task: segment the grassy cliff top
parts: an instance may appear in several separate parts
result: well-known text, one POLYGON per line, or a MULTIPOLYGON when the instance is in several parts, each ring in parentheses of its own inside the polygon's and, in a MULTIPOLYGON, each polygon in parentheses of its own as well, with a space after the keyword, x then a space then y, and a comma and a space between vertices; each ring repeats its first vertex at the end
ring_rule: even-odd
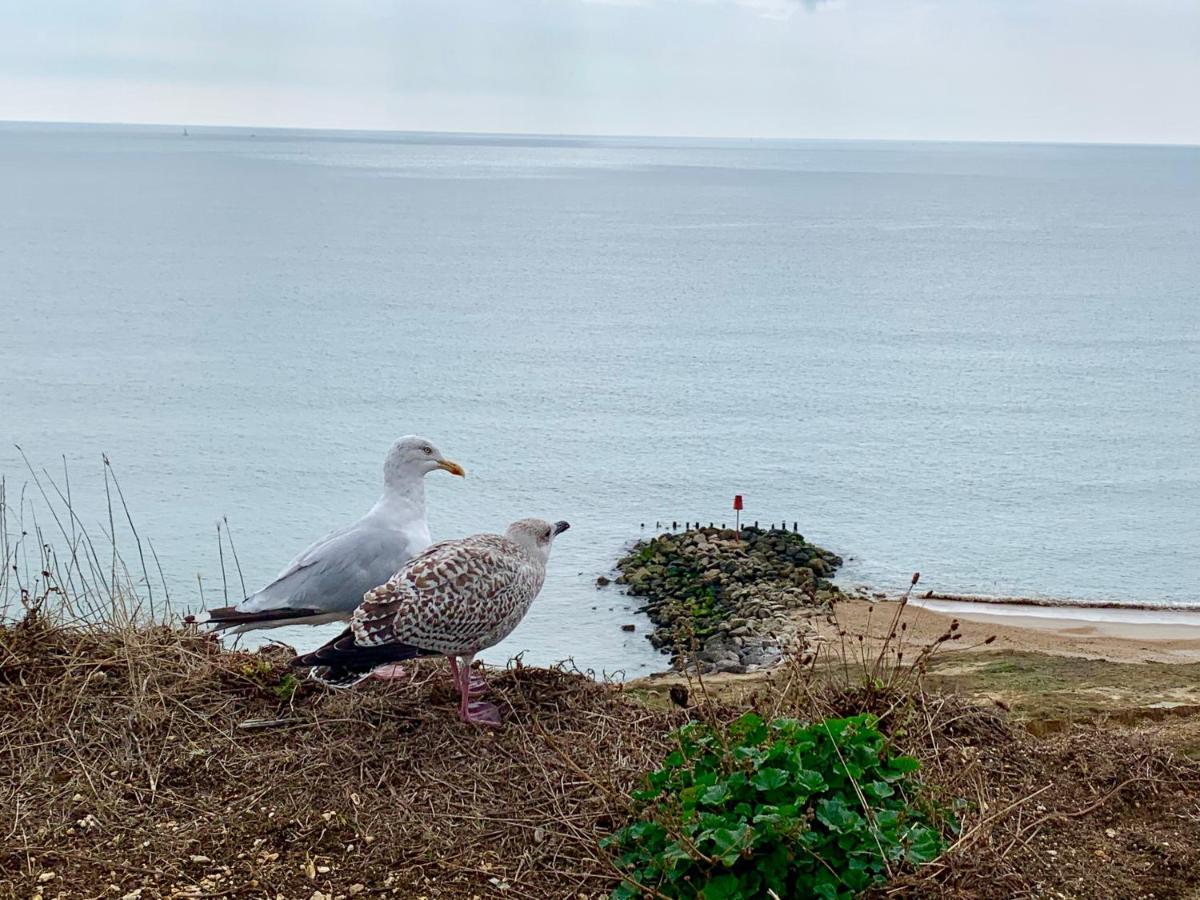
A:
MULTIPOLYGON (((607 897, 617 874, 598 842, 633 812, 629 793, 672 747, 671 731, 690 717, 732 718, 745 708, 809 719, 872 710, 897 746, 922 760, 922 778, 948 800, 961 799, 961 831, 944 857, 888 886, 888 897, 1190 897, 1200 870, 1200 767, 1187 753, 1200 728, 1146 729, 1116 722, 1075 724, 1038 738, 995 704, 908 680, 871 679, 790 661, 768 679, 742 676, 737 696, 722 690, 729 681, 691 682, 670 701, 646 685, 604 685, 578 673, 515 666, 491 675, 493 697, 507 717, 504 728, 484 731, 458 722, 444 662, 424 660, 409 683, 375 683, 334 693, 294 677, 287 647, 252 653, 229 650, 204 636, 165 627, 85 628, 49 624, 37 616, 0 628, 0 897, 193 897, 344 898, 607 897)), ((1030 660, 1017 659, 1002 673, 994 657, 979 656, 985 697, 997 678, 1019 672, 1028 685, 1030 660)))

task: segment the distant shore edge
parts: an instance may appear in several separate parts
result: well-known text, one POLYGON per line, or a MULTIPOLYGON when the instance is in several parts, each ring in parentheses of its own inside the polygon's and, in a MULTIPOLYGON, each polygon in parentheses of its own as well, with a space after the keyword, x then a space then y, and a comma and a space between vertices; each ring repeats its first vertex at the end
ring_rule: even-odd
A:
POLYGON ((1194 602, 1165 602, 1092 600, 1069 598, 967 594, 927 591, 913 597, 910 602, 922 604, 928 601, 999 606, 1037 607, 1067 610, 1097 609, 1101 610, 1158 611, 1200 612, 1200 599, 1194 602))

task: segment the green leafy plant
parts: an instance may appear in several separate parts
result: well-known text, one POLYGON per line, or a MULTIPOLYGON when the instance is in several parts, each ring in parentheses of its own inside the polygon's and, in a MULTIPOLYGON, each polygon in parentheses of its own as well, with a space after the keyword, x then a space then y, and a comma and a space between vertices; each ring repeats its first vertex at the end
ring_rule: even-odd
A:
POLYGON ((238 670, 241 675, 262 689, 270 691, 281 700, 289 701, 301 686, 302 682, 290 671, 279 671, 278 667, 269 660, 261 659, 253 659, 241 665, 238 670))
POLYGON ((709 900, 747 900, 766 897, 844 900, 883 880, 899 867, 927 862, 941 854, 944 844, 938 825, 953 827, 953 819, 919 800, 920 787, 913 776, 920 764, 913 758, 894 754, 870 714, 806 724, 792 718, 767 722, 751 711, 724 728, 693 722, 675 733, 678 746, 647 779, 647 787, 632 796, 646 804, 639 819, 604 840, 603 845, 613 852, 625 878, 613 894, 614 900, 626 900, 644 895, 709 900))
POLYGON ((300 687, 301 683, 293 673, 286 673, 272 688, 273 692, 282 700, 289 701, 300 687))

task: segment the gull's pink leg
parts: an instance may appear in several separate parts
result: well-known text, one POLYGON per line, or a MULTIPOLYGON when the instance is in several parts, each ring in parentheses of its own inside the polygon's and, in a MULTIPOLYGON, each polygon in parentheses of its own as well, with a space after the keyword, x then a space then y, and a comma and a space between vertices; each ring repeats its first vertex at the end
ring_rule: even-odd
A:
POLYGON ((371 672, 371 678, 382 680, 403 680, 409 677, 408 669, 404 666, 399 664, 387 664, 378 667, 371 672))
POLYGON ((492 704, 480 701, 471 701, 470 667, 473 656, 465 656, 462 661, 462 666, 457 675, 460 686, 460 705, 459 714, 461 719, 465 722, 478 725, 497 726, 501 725, 501 720, 498 708, 492 704))
POLYGON ((486 680, 482 674, 477 675, 468 665, 460 667, 456 658, 452 656, 447 656, 451 667, 453 683, 456 689, 461 693, 465 682, 468 695, 472 697, 481 697, 487 693, 488 687, 486 680))
POLYGON ((467 689, 469 696, 473 698, 484 696, 488 691, 488 685, 486 679, 482 673, 477 674, 470 666, 464 668, 462 677, 467 689))
POLYGON ((470 701, 467 705, 467 709, 465 721, 478 725, 498 727, 502 722, 498 708, 493 704, 483 701, 470 701))
POLYGON ((458 683, 459 677, 456 664, 455 667, 454 678, 455 676, 456 686, 459 690, 460 695, 459 710, 459 716, 462 721, 466 722, 470 722, 469 713, 469 700, 467 692, 461 691, 461 687, 458 683))
POLYGON ((456 657, 452 655, 446 657, 449 663, 452 676, 452 682, 456 691, 462 694, 462 677, 456 657))
POLYGON ((464 720, 472 724, 491 726, 500 726, 502 722, 498 708, 493 704, 483 701, 468 701, 469 694, 463 696, 466 709, 464 720))

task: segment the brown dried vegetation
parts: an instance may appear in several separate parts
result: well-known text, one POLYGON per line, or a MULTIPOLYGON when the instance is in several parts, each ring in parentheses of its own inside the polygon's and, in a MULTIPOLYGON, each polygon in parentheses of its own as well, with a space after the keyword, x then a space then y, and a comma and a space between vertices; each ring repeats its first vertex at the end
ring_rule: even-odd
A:
POLYGON ((141 579, 132 577, 117 551, 97 550, 72 516, 56 519, 70 555, 54 557, 36 528, 14 530, 38 538, 32 578, 16 579, 18 550, 0 545, 0 743, 0 897, 148 899, 162 897, 346 898, 605 897, 616 873, 596 842, 630 814, 628 793, 670 748, 670 732, 690 716, 731 718, 750 704, 766 715, 812 717, 872 711, 899 747, 923 760, 922 778, 944 805, 962 800, 960 833, 942 859, 879 890, 888 897, 972 897, 1185 898, 1200 878, 1200 768, 1189 756, 1200 727, 1150 729, 1089 725, 1037 739, 996 708, 925 688, 930 655, 958 640, 952 628, 929 646, 911 647, 897 615, 880 650, 839 628, 838 645, 796 654, 784 670, 735 700, 718 699, 702 679, 670 691, 671 702, 647 702, 646 688, 601 684, 577 672, 512 667, 491 677, 492 692, 507 724, 492 732, 459 723, 448 676, 439 660, 419 663, 412 683, 375 683, 337 694, 295 678, 285 647, 254 654, 229 650, 201 635, 156 623, 153 595, 142 605, 133 584, 150 585, 140 540, 141 579))
MULTIPOLYGON (((508 724, 494 733, 457 722, 448 677, 436 661, 422 664, 412 684, 381 684, 341 694, 289 680, 283 652, 230 652, 204 637, 161 627, 104 631, 53 625, 36 616, 0 630, 0 896, 232 896, 569 897, 607 895, 613 871, 595 842, 627 813, 625 794, 667 749, 669 731, 691 714, 727 716, 736 710, 705 698, 705 684, 692 685, 692 710, 655 710, 616 686, 598 684, 580 674, 515 667, 491 679, 508 724)), ((961 833, 942 860, 882 890, 881 895, 924 897, 1186 897, 1200 869, 1200 768, 1150 735, 1090 728, 1039 739, 1010 724, 1002 711, 923 691, 915 684, 814 679, 797 660, 790 679, 748 701, 767 713, 875 711, 898 744, 922 757, 925 779, 945 803, 964 798, 961 833)))
POLYGON ((623 812, 624 794, 664 751, 666 734, 685 717, 624 702, 620 690, 572 673, 518 667, 492 677, 493 692, 508 724, 494 733, 458 722, 448 675, 436 661, 421 665, 412 684, 379 684, 340 694, 290 680, 285 652, 255 654, 227 651, 204 637, 161 628, 103 634, 45 625, 35 618, 0 633, 0 896, 118 896, 142 888, 142 897, 365 895, 463 897, 499 890, 512 897, 604 896, 612 873, 594 844, 623 812))

